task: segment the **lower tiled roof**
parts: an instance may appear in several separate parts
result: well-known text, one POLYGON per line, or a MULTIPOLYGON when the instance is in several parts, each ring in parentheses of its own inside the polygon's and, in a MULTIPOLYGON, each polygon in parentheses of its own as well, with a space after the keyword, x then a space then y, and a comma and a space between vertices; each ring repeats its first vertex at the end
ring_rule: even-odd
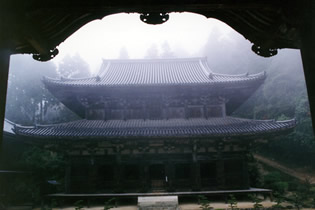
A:
POLYGON ((15 126, 14 131, 17 135, 45 138, 69 138, 73 139, 90 138, 126 138, 149 137, 213 137, 244 136, 270 134, 293 129, 296 124, 295 120, 280 121, 268 120, 252 120, 229 117, 223 118, 195 119, 180 119, 158 120, 110 120, 106 121, 102 120, 81 120, 67 123, 44 126, 29 127, 15 126))

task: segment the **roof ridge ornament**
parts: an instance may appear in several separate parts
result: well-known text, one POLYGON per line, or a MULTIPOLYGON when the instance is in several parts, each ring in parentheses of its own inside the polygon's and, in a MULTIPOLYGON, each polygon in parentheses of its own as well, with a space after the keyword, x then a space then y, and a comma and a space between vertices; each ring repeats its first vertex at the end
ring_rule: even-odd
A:
POLYGON ((157 24, 161 24, 165 22, 169 19, 169 14, 165 12, 144 12, 146 13, 141 13, 140 16, 141 21, 145 23, 150 24, 156 25, 157 24))

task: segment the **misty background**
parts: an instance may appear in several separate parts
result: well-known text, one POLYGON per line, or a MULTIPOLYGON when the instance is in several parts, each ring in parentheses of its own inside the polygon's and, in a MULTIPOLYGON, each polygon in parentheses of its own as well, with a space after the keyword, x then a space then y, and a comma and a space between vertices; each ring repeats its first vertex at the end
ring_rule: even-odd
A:
POLYGON ((169 21, 162 25, 154 26, 143 23, 139 19, 139 15, 133 14, 128 14, 113 15, 106 17, 102 20, 94 21, 83 27, 59 46, 60 54, 53 60, 45 63, 36 61, 29 55, 17 55, 11 56, 6 109, 6 118, 12 122, 24 125, 47 124, 66 122, 78 119, 78 117, 57 101, 44 87, 41 81, 43 76, 58 78, 62 77, 69 78, 81 78, 95 75, 103 59, 126 59, 143 58, 147 59, 170 58, 199 57, 207 57, 209 65, 213 72, 226 74, 255 73, 266 71, 267 78, 263 86, 232 115, 252 119, 270 119, 283 120, 295 118, 298 125, 292 134, 275 139, 257 148, 257 152, 262 153, 294 167, 314 167, 315 153, 310 113, 300 52, 296 50, 279 50, 278 55, 270 58, 259 57, 251 51, 252 44, 241 35, 222 22, 189 13, 183 14, 171 14, 169 21))

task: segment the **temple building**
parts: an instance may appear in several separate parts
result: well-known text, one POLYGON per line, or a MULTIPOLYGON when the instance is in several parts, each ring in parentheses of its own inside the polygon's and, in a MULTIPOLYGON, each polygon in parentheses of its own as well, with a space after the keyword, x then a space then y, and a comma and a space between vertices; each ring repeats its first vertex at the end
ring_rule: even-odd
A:
POLYGON ((246 157, 252 144, 258 140, 271 138, 292 131, 296 125, 295 120, 279 121, 246 119, 231 117, 232 113, 252 95, 263 83, 266 77, 264 72, 258 74, 228 75, 218 74, 211 71, 205 58, 186 58, 183 59, 104 60, 97 76, 79 79, 58 79, 44 78, 43 81, 47 89, 66 106, 82 118, 81 120, 65 123, 50 125, 23 126, 17 125, 13 129, 16 135, 21 136, 23 140, 53 150, 63 150, 67 155, 68 161, 65 178, 67 193, 101 193, 187 191, 250 189, 246 157))

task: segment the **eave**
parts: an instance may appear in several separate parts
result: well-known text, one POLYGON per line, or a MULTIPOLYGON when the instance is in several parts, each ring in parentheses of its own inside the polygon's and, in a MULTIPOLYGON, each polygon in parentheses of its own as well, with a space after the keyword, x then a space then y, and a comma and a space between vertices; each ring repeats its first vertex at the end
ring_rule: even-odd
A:
POLYGON ((280 0, 276 1, 267 0, 263 1, 240 0, 236 2, 231 0, 193 1, 189 0, 175 1, 145 1, 141 0, 125 1, 79 1, 75 2, 69 1, 49 1, 47 2, 35 0, 29 1, 16 0, 14 1, 2 1, 0 4, 0 11, 3 17, 0 21, 1 30, 8 32, 0 36, 1 41, 6 43, 10 46, 13 53, 29 53, 34 54, 35 59, 43 61, 53 58, 58 52, 56 49, 58 45, 64 41, 72 34, 84 25, 93 20, 100 19, 110 14, 122 13, 130 13, 163 12, 167 13, 174 12, 192 12, 213 18, 219 19, 232 27, 255 45, 256 53, 267 57, 276 53, 276 49, 287 48, 300 48, 300 36, 299 34, 302 16, 301 12, 302 4, 297 1, 280 0))

